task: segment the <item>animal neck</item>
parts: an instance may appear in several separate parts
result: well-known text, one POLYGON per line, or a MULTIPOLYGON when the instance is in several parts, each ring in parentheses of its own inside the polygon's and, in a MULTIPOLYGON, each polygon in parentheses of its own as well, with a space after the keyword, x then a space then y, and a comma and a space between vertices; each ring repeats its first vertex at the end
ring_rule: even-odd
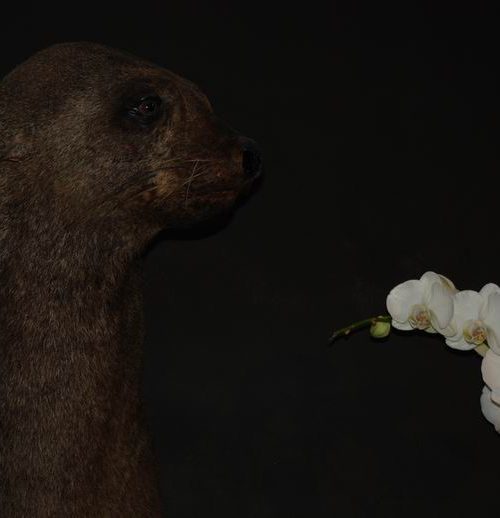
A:
POLYGON ((143 427, 139 401, 142 339, 141 270, 140 251, 129 246, 130 236, 125 239, 104 228, 70 232, 45 224, 37 224, 35 233, 29 224, 21 222, 5 233, 0 254, 0 430, 0 471, 9 483, 0 486, 0 509, 23 509, 21 516, 34 516, 35 506, 54 501, 54 509, 66 506, 67 516, 107 515, 101 508, 108 506, 119 509, 129 497, 156 514, 144 501, 156 501, 153 477, 150 473, 149 451, 143 427), (126 479, 117 479, 116 474, 122 468, 128 470, 126 479))
POLYGON ((13 223, 2 243, 0 270, 0 354, 3 358, 0 384, 8 384, 11 395, 19 392, 34 401, 51 391, 62 394, 64 387, 75 394, 89 384, 103 378, 116 376, 120 362, 126 363, 140 341, 133 327, 140 323, 141 258, 128 244, 131 240, 121 238, 112 225, 99 227, 70 229, 58 225, 57 218, 20 219, 13 223))

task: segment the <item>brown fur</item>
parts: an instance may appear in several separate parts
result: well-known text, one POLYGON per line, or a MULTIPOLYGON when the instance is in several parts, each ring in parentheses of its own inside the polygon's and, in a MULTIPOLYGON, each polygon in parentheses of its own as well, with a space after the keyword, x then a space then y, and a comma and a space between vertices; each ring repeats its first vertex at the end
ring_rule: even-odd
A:
POLYGON ((11 72, 0 84, 0 512, 1 518, 84 517, 157 517, 161 515, 155 469, 139 398, 142 341, 141 252, 160 230, 189 225, 232 207, 238 195, 252 182, 242 173, 242 151, 236 134, 217 120, 205 96, 191 83, 163 69, 129 55, 96 44, 74 43, 58 45, 40 52, 11 72), (139 127, 122 118, 121 102, 129 93, 152 87, 162 98, 167 109, 162 119, 149 128, 139 127))

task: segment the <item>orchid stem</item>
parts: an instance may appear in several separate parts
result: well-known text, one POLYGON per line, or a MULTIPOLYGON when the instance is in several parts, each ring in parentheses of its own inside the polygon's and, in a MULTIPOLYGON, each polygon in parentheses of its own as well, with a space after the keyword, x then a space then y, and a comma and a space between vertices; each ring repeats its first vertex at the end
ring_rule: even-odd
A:
POLYGON ((382 315, 373 317, 356 322, 346 327, 342 328, 338 330, 333 333, 329 340, 329 345, 332 345, 339 337, 343 336, 345 337, 351 334, 351 333, 367 327, 379 322, 391 323, 392 319, 390 315, 382 315))

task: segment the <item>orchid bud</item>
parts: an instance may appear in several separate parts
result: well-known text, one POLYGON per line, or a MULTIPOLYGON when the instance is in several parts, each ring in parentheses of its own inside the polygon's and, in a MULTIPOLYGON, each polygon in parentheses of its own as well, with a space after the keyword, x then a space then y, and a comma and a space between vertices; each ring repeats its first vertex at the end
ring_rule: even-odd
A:
POLYGON ((372 337, 377 338, 384 338, 388 336, 390 332, 391 328, 391 324, 389 322, 377 321, 371 325, 370 329, 370 333, 372 337))

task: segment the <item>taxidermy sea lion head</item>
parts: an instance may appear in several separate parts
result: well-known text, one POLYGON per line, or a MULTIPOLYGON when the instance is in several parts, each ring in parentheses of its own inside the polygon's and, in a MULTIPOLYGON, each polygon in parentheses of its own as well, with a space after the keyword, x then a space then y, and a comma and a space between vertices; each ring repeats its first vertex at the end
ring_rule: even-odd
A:
POLYGON ((239 135, 216 117, 207 98, 197 86, 167 70, 128 54, 93 43, 67 43, 53 46, 37 53, 8 74, 0 84, 0 187, 4 193, 4 212, 15 211, 25 228, 34 228, 42 221, 51 227, 78 230, 84 228, 115 230, 129 240, 131 228, 136 236, 150 237, 162 229, 184 228, 231 209, 239 197, 247 191, 260 172, 261 158, 255 142, 239 135))

